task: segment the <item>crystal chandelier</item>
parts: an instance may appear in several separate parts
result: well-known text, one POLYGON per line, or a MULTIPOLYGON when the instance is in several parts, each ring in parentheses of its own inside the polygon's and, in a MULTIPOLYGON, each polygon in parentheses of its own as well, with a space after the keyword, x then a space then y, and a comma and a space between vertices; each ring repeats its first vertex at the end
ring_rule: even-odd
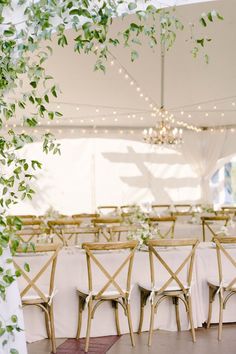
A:
POLYGON ((156 126, 152 128, 146 129, 143 132, 143 138, 145 142, 154 145, 177 145, 183 143, 182 134, 183 133, 182 129, 174 128, 165 120, 166 118, 162 119, 162 120, 156 124, 156 126))
POLYGON ((160 118, 155 126, 148 129, 144 129, 143 134, 143 138, 145 142, 154 145, 180 145, 183 141, 182 135, 184 130, 172 127, 170 122, 173 122, 172 115, 170 115, 164 106, 164 73, 165 55, 165 51, 164 42, 165 41, 161 40, 161 105, 159 110, 159 114, 160 118))

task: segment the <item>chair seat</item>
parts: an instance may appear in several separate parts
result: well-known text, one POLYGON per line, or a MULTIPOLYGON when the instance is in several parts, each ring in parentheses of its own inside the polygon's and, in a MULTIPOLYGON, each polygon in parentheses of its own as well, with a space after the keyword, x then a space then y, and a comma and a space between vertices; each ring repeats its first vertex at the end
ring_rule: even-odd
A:
MULTIPOLYGON (((29 304, 40 304, 45 303, 44 299, 43 299, 38 295, 37 294, 35 295, 31 294, 33 295, 27 295, 22 297, 22 303, 26 305, 29 304)), ((46 302, 49 303, 51 298, 48 294, 44 294, 44 296, 45 296, 47 300, 46 302)))
MULTIPOLYGON (((119 293, 118 290, 114 289, 116 290, 108 290, 104 291, 100 297, 101 298, 113 299, 117 298, 121 298, 122 296, 123 295, 119 293)), ((93 298, 96 297, 100 290, 97 290, 95 289, 91 292, 90 293, 88 289, 85 289, 77 288, 77 291, 80 295, 81 296, 85 297, 92 296, 93 298)), ((126 293, 126 289, 122 289, 123 292, 126 293)))
MULTIPOLYGON (((219 278, 217 277, 212 277, 207 280, 209 286, 216 287, 214 288, 222 287, 223 289, 227 288, 230 283, 232 280, 232 278, 228 280, 226 279, 223 280, 221 284, 219 284, 219 278)), ((230 290, 235 291, 236 291, 236 284, 235 282, 234 286, 232 286, 230 290)))
MULTIPOLYGON (((161 289, 164 284, 162 282, 161 284, 157 283, 156 283, 154 287, 150 287, 152 286, 149 284, 145 284, 139 283, 138 286, 142 289, 146 291, 151 293, 152 291, 157 292, 161 289)), ((165 288, 165 290, 163 290, 163 293, 172 292, 182 292, 182 290, 177 284, 175 285, 170 285, 165 288)), ((184 283, 183 285, 185 290, 190 290, 190 288, 191 287, 184 283)))

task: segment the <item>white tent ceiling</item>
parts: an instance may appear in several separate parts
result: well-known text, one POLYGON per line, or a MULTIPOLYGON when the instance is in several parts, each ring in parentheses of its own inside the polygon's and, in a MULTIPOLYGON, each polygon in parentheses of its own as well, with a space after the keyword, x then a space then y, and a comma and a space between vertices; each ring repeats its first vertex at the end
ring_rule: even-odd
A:
MULTIPOLYGON (((185 25, 184 31, 178 33, 175 45, 166 55, 165 97, 165 107, 175 115, 175 119, 199 126, 235 125, 236 99, 236 45, 235 41, 236 25, 236 0, 227 0, 193 4, 191 5, 178 6, 176 12, 185 25), (196 26, 196 35, 201 38, 203 34, 212 39, 205 50, 209 56, 209 64, 205 63, 202 54, 195 60, 190 53, 193 44, 188 40, 190 35, 190 23, 198 23, 201 13, 216 9, 224 17, 224 21, 216 21, 203 30, 200 25, 196 26)), ((110 58, 107 64, 107 74, 93 71, 95 60, 93 56, 74 53, 73 48, 73 32, 67 31, 70 39, 68 47, 64 48, 57 47, 56 40, 52 43, 54 52, 47 64, 47 71, 54 76, 61 89, 61 94, 53 105, 63 113, 64 117, 57 121, 51 123, 51 125, 61 126, 90 127, 127 127, 132 128, 153 126, 157 118, 153 114, 152 103, 159 107, 160 103, 160 51, 158 47, 153 52, 146 43, 137 48, 139 52, 139 59, 131 64, 129 48, 118 47, 112 50, 115 60, 110 58)), ((116 33, 125 26, 125 22, 120 19, 115 19, 111 32, 116 33)))

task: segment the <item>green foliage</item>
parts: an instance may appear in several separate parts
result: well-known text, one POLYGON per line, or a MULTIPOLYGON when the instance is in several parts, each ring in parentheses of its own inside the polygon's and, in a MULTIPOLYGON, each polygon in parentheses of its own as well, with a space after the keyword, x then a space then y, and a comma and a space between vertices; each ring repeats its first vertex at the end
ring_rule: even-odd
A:
MULTIPOLYGON (((17 118, 21 120, 21 124, 27 128, 37 127, 39 119, 52 119, 62 116, 61 112, 53 111, 49 108, 50 100, 58 98, 60 92, 52 77, 45 69, 45 63, 52 54, 50 43, 53 33, 57 38, 58 46, 64 47, 68 45, 66 29, 71 26, 74 31, 74 52, 96 55, 94 69, 105 71, 107 59, 112 48, 122 45, 130 48, 130 57, 132 62, 139 58, 138 48, 145 40, 152 49, 160 42, 165 44, 165 48, 169 50, 175 42, 177 32, 183 30, 184 26, 177 16, 174 8, 159 9, 152 5, 147 5, 140 11, 137 6, 137 1, 121 0, 117 2, 111 0, 107 1, 99 0, 96 4, 91 0, 40 0, 36 1, 18 0, 17 5, 24 21, 17 23, 8 22, 3 13, 14 14, 16 3, 10 0, 1 0, 0 5, 0 23, 4 29, 0 35, 0 129, 17 118), (110 29, 114 19, 118 14, 127 19, 121 31, 111 37, 110 29), (120 13, 123 6, 133 14, 128 20, 126 11, 120 13)), ((33 143, 34 139, 29 133, 18 133, 10 128, 6 133, 0 133, 0 206, 2 210, 0 217, 0 258, 9 244, 13 255, 20 243, 16 236, 16 231, 21 229, 21 220, 16 217, 7 216, 9 208, 20 200, 33 198, 34 192, 30 182, 35 178, 35 172, 42 168, 42 164, 35 160, 27 160, 20 157, 19 151, 27 144, 33 143)), ((0 270, 0 297, 4 300, 6 296, 6 290, 21 274, 17 269, 14 274, 9 267, 13 261, 9 258, 0 270)), ((13 314, 7 323, 0 322, 0 336, 3 348, 8 345, 9 336, 20 330, 17 317, 13 314)), ((42 135, 43 149, 44 153, 60 154, 60 145, 50 133, 42 135)), ((207 14, 202 14, 200 18, 200 26, 205 28, 209 24, 223 19, 219 13, 213 10, 207 14)), ((192 33, 191 39, 193 43, 192 54, 195 58, 211 39, 203 37, 195 39, 192 33)), ((34 245, 23 245, 25 251, 34 250, 34 245)), ((29 273, 31 267, 26 263, 23 268, 29 273)), ((8 350, 12 354, 18 354, 16 349, 12 348, 8 350)), ((208 55, 204 52, 204 59, 208 62, 208 55)))

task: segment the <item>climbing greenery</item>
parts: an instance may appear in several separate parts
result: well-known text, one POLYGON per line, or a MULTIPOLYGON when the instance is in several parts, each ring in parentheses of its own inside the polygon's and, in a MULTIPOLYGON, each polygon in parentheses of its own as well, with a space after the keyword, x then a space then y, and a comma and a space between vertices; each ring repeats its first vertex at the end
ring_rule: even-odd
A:
MULTIPOLYGON (((8 209, 20 200, 33 199, 34 191, 30 182, 35 179, 35 172, 43 166, 39 161, 25 159, 20 156, 20 150, 27 144, 41 139, 44 153, 60 154, 60 145, 51 134, 46 133, 41 136, 34 136, 31 129, 37 127, 41 120, 52 120, 56 117, 61 117, 61 113, 50 108, 50 102, 58 97, 60 92, 51 75, 45 70, 47 59, 52 55, 51 40, 56 37, 59 46, 64 47, 68 45, 67 29, 72 29, 74 36, 74 52, 89 54, 94 54, 94 69, 105 71, 107 60, 113 48, 121 45, 126 47, 130 52, 131 61, 138 59, 139 53, 138 48, 145 40, 152 49, 161 41, 168 51, 173 45, 178 31, 183 31, 184 25, 179 18, 176 8, 167 8, 159 9, 155 7, 148 1, 143 1, 143 7, 139 6, 139 1, 116 0, 103 1, 81 0, 0 0, 0 156, 0 206, 1 210, 0 221, 1 228, 0 235, 0 301, 5 301, 7 294, 7 289, 20 274, 12 271, 10 257, 3 261, 6 252, 9 244, 13 254, 20 244, 15 234, 21 227, 21 222, 19 218, 8 215, 8 209), (119 32, 111 31, 113 23, 116 17, 120 17, 119 32), (22 127, 24 131, 19 132, 18 127, 22 127)), ((214 10, 200 16, 198 24, 192 25, 189 38, 192 46, 192 55, 195 57, 202 52, 208 62, 208 55, 202 50, 211 39, 206 36, 195 38, 194 27, 200 27, 203 31, 211 23, 222 18, 218 12, 214 10)), ((9 347, 9 337, 20 329, 17 323, 17 318, 13 313, 9 319, 0 319, 0 340, 5 351, 17 354, 17 350, 9 347)))

